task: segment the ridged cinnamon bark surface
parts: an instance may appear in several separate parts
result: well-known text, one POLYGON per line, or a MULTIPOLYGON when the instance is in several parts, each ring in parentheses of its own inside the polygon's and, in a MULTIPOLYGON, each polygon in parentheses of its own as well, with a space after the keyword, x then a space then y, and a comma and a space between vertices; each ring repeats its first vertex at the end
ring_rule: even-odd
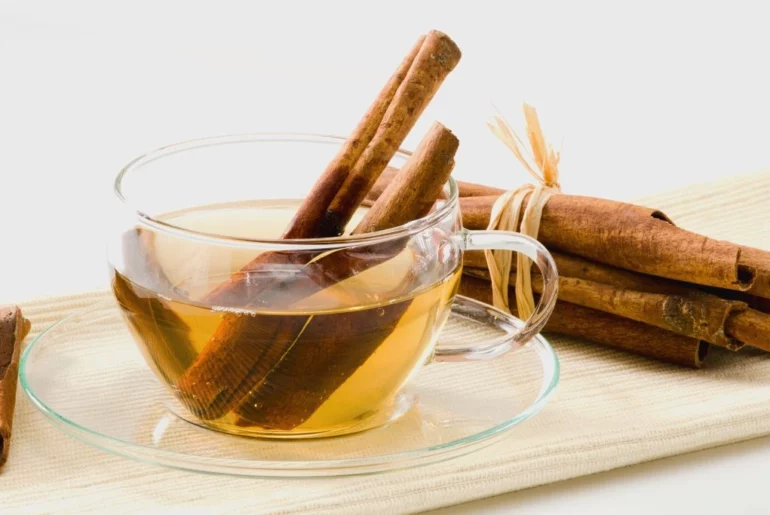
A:
MULTIPOLYGON (((504 193, 504 190, 489 186, 462 181, 457 181, 458 188, 460 197, 493 196, 498 196, 504 193)), ((387 187, 393 179, 398 170, 397 168, 387 167, 373 186, 366 198, 366 204, 371 205, 387 187)))
MULTIPOLYGON (((670 280, 626 270, 558 251, 550 251, 557 266, 560 277, 568 277, 579 278, 600 283, 612 285, 618 288, 654 293, 687 294, 693 290, 693 286, 686 283, 670 280)), ((487 261, 482 251, 473 251, 464 253, 463 258, 464 267, 487 270, 487 261)), ((533 269, 534 274, 538 274, 539 270, 533 269)), ((736 296, 742 295, 736 292, 736 296)))
POLYGON ((348 176, 331 203, 323 222, 324 229, 341 235, 353 215, 393 157, 409 132, 449 73, 453 70, 460 60, 461 52, 455 43, 446 35, 437 31, 431 31, 427 36, 412 65, 384 115, 382 121, 348 176))
MULTIPOLYGON (((712 288, 702 289, 694 285, 629 271, 560 252, 552 252, 560 274, 560 299, 639 321, 688 336, 700 339, 735 351, 746 345, 765 350, 770 349, 770 314, 756 309, 757 304, 751 296, 737 292, 712 288)), ((488 280, 486 260, 480 252, 469 252, 464 255, 465 272, 488 280)), ((542 281, 536 274, 533 278, 533 287, 537 292, 541 291, 542 281)))
MULTIPOLYGON (((582 338, 614 348, 661 361, 693 368, 699 368, 706 356, 709 344, 705 342, 611 314, 562 301, 559 301, 544 331, 582 338)), ((492 302, 492 292, 490 282, 464 274, 460 286, 460 293, 485 303, 492 302)))
MULTIPOLYGON (((770 252, 709 238, 677 227, 660 211, 636 205, 596 198, 570 195, 554 195, 547 203, 543 212, 538 239, 552 250, 559 250, 637 272, 708 286, 745 292, 770 299, 770 252)), ((471 229, 485 229, 488 225, 493 204, 505 190, 478 184, 458 182, 459 195, 464 227, 471 229)), ((382 185, 376 184, 367 200, 372 202, 393 171, 387 170, 381 179, 382 185)))
MULTIPOLYGON (((741 246, 727 242, 716 240, 681 229, 672 224, 662 213, 653 209, 602 199, 561 194, 550 197, 543 211, 538 239, 549 248, 560 250, 629 270, 697 284, 741 291, 748 291, 755 282, 757 268, 739 263, 741 246)), ((471 229, 486 228, 492 207, 497 197, 462 197, 461 204, 464 226, 471 229)), ((764 272, 770 274, 770 268, 764 272)))
POLYGON ((729 335, 742 342, 770 353, 770 315, 754 309, 749 309, 734 314, 726 319, 726 331, 729 335))
POLYGON ((9 453, 16 399, 18 371, 21 343, 30 330, 30 322, 23 318, 21 311, 17 306, 0 307, 0 468, 6 463, 9 453))
MULTIPOLYGON (((694 289, 686 292, 664 294, 629 289, 576 277, 560 275, 559 284, 559 300, 601 311, 701 340, 733 350, 739 350, 745 343, 726 334, 725 325, 728 319, 747 308, 745 303, 727 300, 694 289)), ((489 281, 491 277, 486 269, 474 268, 465 268, 464 273, 468 275, 489 281)), ((538 275, 532 278, 533 291, 542 293, 542 278, 538 275)))

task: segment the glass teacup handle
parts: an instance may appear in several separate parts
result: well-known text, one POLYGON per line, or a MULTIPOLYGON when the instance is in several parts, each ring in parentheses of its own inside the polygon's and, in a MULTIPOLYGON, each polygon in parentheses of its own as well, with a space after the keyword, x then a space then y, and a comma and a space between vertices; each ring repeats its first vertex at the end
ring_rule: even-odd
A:
POLYGON ((465 251, 492 249, 502 249, 524 254, 532 260, 540 270, 543 280, 543 290, 535 310, 527 320, 523 321, 501 310, 475 300, 459 295, 455 298, 452 308, 452 316, 502 331, 501 335, 472 343, 457 345, 442 345, 440 340, 433 357, 433 362, 489 360, 521 347, 542 331, 555 306, 558 292, 558 272, 552 257, 545 247, 535 239, 518 233, 502 231, 470 231, 464 230, 457 235, 461 249, 465 251))

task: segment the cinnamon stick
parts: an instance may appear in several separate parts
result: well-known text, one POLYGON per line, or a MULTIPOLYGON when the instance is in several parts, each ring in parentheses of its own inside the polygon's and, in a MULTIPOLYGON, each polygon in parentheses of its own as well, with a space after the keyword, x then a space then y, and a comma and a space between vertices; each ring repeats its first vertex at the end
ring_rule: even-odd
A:
MULTIPOLYGON (((612 284, 605 284, 581 278, 559 275, 559 299, 569 303, 587 307, 640 322, 693 338, 700 339, 733 350, 738 350, 743 346, 743 342, 729 336, 725 333, 725 323, 732 316, 746 309, 746 305, 740 302, 727 300, 696 290, 673 294, 654 293, 623 288, 612 284)), ((467 268, 463 271, 468 275, 490 281, 490 275, 486 269, 467 268)), ((533 291, 542 293, 543 284, 541 276, 537 275, 532 278, 533 291)))
MULTIPOLYGON (((431 31, 410 53, 387 84, 349 139, 318 181, 284 233, 284 238, 310 238, 340 235, 371 186, 382 172, 446 77, 460 59, 460 51, 449 37, 437 31, 431 31)), ((177 388, 191 409, 201 417, 216 418, 236 406, 249 387, 244 381, 252 375, 252 370, 266 353, 276 352, 270 344, 278 328, 273 321, 260 316, 246 317, 231 313, 226 315, 212 338, 178 382, 177 388)), ((261 255, 202 300, 207 305, 249 306, 259 302, 268 305, 265 292, 275 292, 280 279, 274 277, 283 265, 294 267, 308 263, 317 255, 313 252, 301 253, 268 252, 261 255)))
MULTIPOLYGON (((755 284, 758 276, 770 277, 770 262, 764 264, 760 257, 766 253, 753 249, 748 258, 740 256, 748 250, 730 242, 716 240, 678 228, 661 212, 653 209, 608 200, 570 195, 553 195, 543 211, 538 239, 546 246, 626 269, 701 285, 740 291, 750 291, 761 296, 764 290, 755 284)), ((463 223, 468 228, 486 227, 491 209, 497 197, 469 197, 461 199, 463 223)))
MULTIPOLYGON (((770 298, 770 252, 705 237, 676 227, 670 219, 660 211, 624 203, 601 199, 568 195, 553 195, 544 210, 538 237, 546 246, 605 263, 647 274, 708 286, 745 292, 761 297, 770 298)), ((478 184, 458 182, 464 227, 471 229, 487 228, 492 205, 505 190, 478 184)), ((389 172, 380 179, 384 184, 388 179, 389 172)), ((368 200, 376 198, 373 193, 368 200)))
MULTIPOLYGON (((491 196, 498 196, 506 192, 501 189, 489 186, 462 181, 456 181, 460 197, 491 196)), ((373 186, 366 198, 365 205, 372 205, 387 187, 398 172, 398 169, 394 167, 387 167, 373 186)))
MULTIPOLYGON (((550 251, 557 266, 560 277, 572 277, 614 286, 619 288, 644 292, 686 295, 694 289, 692 285, 626 270, 558 251, 550 251)), ((465 268, 487 269, 487 263, 483 252, 479 251, 464 252, 463 261, 465 268)), ((539 270, 533 269, 534 274, 539 274, 539 270)), ((515 262, 512 266, 515 272, 515 262)), ((741 295, 736 292, 736 298, 741 295)), ((743 300, 738 298, 728 300, 743 300)))
MULTIPOLYGON (((245 376, 232 389, 231 400, 224 404, 212 403, 204 406, 200 401, 201 396, 184 381, 189 374, 189 369, 178 384, 185 404, 201 418, 215 418, 232 408, 229 403, 244 404, 240 399, 248 393, 249 397, 262 396, 261 385, 274 383, 289 369, 295 385, 301 382, 298 371, 305 360, 321 347, 312 345, 312 352, 305 354, 307 345, 303 345, 299 352, 288 352, 302 339, 313 341, 318 333, 328 340, 329 328, 318 327, 320 322, 310 323, 307 316, 281 317, 248 314, 225 317, 235 323, 253 329, 241 334, 250 340, 249 353, 260 354, 245 374, 240 367, 237 372, 245 376), (274 375, 270 373, 280 362, 282 369, 274 375), (271 383, 265 383, 269 374, 273 377, 271 383), (299 334, 308 335, 298 340, 299 334)), ((441 124, 436 123, 407 163, 379 204, 391 207, 371 209, 355 230, 354 234, 381 230, 397 226, 426 214, 439 194, 453 167, 453 159, 458 143, 457 138, 441 124)), ((363 248, 353 247, 329 254, 299 269, 261 296, 266 305, 275 308, 277 302, 288 307, 297 301, 390 259, 402 250, 409 238, 398 239, 363 248)), ((373 341, 368 344, 358 341, 355 349, 336 365, 349 364, 348 376, 359 367, 351 364, 371 353, 380 342, 373 341)), ((212 378, 212 386, 221 390, 223 384, 234 384, 232 369, 226 370, 219 362, 215 362, 216 369, 201 369, 212 378)), ((324 373, 311 378, 318 386, 325 380, 329 383, 325 388, 330 395, 333 391, 330 385, 347 377, 340 372, 334 378, 324 373)), ((388 310, 379 319, 380 323, 396 323, 401 314, 394 310, 388 310)), ((280 411, 286 425, 292 416, 300 417, 301 412, 284 406, 280 411)), ((312 397, 309 389, 304 408, 315 402, 323 402, 323 397, 312 397)), ((292 398, 292 405, 299 406, 300 398, 292 398)), ((311 366, 327 362, 320 360, 312 360, 311 366)), ((329 351, 328 357, 342 354, 329 351)), ((351 323, 355 323, 356 316, 350 315, 351 323)), ((240 356, 230 356, 234 362, 240 356)), ((255 419, 257 415, 249 415, 249 419, 255 419)))
POLYGON ((770 352, 770 315, 754 309, 748 309, 743 311, 735 313, 728 317, 725 323, 725 330, 727 334, 740 341, 759 349, 770 352))
MULTIPOLYGON (((770 349, 770 332, 758 331, 754 327, 770 327, 770 315, 752 308, 757 304, 747 304, 751 299, 743 294, 727 290, 710 289, 704 291, 693 285, 628 271, 559 252, 552 252, 560 274, 560 299, 632 319, 695 338, 733 350, 737 350, 746 345, 765 350, 770 349)), ((481 252, 469 252, 464 255, 465 271, 471 275, 488 278, 485 258, 481 252)), ((534 291, 541 291, 542 281, 536 274, 533 279, 534 291)))
POLYGON ((21 343, 30 330, 30 322, 23 318, 21 311, 17 306, 0 308, 0 469, 7 461, 10 448, 10 441, 12 433, 12 425, 15 408, 19 358, 20 357, 21 343))
MULTIPOLYGON (((600 311, 569 303, 559 300, 546 327, 545 331, 589 340, 610 347, 665 362, 699 369, 707 354, 709 343, 680 335, 655 327, 600 311)), ((461 281, 459 292, 464 295, 489 304, 492 300, 491 284, 487 281, 464 274, 461 281)))
POLYGON ((451 72, 460 60, 461 52, 455 43, 446 35, 437 31, 430 31, 413 64, 397 91, 376 132, 355 164, 329 207, 323 223, 329 230, 337 234, 341 234, 355 211, 360 205, 430 101, 447 75, 451 72))
MULTIPOLYGON (((626 269, 648 274, 697 284, 741 291, 747 291, 754 283, 757 271, 739 263, 741 247, 728 242, 715 240, 675 227, 663 213, 649 208, 596 198, 567 195, 552 195, 543 211, 538 239, 546 246, 626 269)), ((486 226, 495 197, 468 197, 461 204, 461 211, 469 216, 467 227, 486 226)))
MULTIPOLYGON (((412 302, 400 302, 373 310, 354 311, 343 316, 315 316, 307 321, 299 337, 287 343, 290 347, 272 370, 254 386, 237 411, 241 425, 256 425, 264 428, 290 430, 306 421, 377 349, 384 340, 383 335, 390 334, 412 302), (360 336, 351 341, 352 333, 360 336)), ((454 166, 454 158, 459 142, 449 130, 436 123, 401 171, 355 229, 352 234, 362 234, 396 227, 426 215, 436 201, 454 166)), ((320 288, 335 285, 351 272, 350 253, 342 259, 334 253, 310 264, 303 270, 315 278, 320 288)), ((355 251, 371 267, 372 257, 379 263, 383 256, 396 256, 408 242, 408 238, 399 238, 394 242, 355 251)), ((413 291, 417 284, 413 276, 409 274, 395 290, 413 291)), ((282 338, 272 344, 284 347, 282 338)), ((394 298, 401 296, 394 291, 394 298)))
MULTIPOLYGON (((312 238, 319 234, 332 235, 339 235, 342 231, 335 228, 321 228, 326 212, 356 163, 372 141, 387 111, 391 105, 397 92, 405 80, 425 42, 426 36, 422 35, 418 40, 376 98, 356 127, 340 148, 324 172, 303 201, 292 220, 284 231, 283 238, 312 238)), ((409 125, 406 132, 413 127, 409 125)))
MULTIPOLYGON (((340 236, 372 185, 379 177, 443 82, 460 60, 461 52, 454 42, 444 33, 433 30, 418 40, 308 194, 282 235, 282 239, 295 239, 340 236)), ((268 252, 260 255, 244 267, 241 274, 236 274, 205 297, 201 302, 211 305, 239 305, 246 299, 256 299, 268 285, 265 281, 248 281, 244 277, 267 275, 277 266, 303 264, 313 258, 312 254, 268 252)))
MULTIPOLYGON (((644 207, 596 198, 553 194, 543 210, 538 238, 546 246, 633 271, 708 286, 752 293, 756 295, 770 295, 770 259, 765 260, 769 253, 713 239, 678 228, 660 211, 644 207)), ((490 213, 497 196, 460 197, 463 225, 469 229, 482 229, 488 226, 490 213)))

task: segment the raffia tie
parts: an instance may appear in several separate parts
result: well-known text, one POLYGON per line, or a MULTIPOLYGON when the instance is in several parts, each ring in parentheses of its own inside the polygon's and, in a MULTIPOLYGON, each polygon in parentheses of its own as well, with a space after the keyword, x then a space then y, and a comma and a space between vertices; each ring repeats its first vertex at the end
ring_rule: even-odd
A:
MULTIPOLYGON (((546 144, 535 109, 525 103, 523 108, 531 151, 526 151, 526 145, 501 116, 497 116, 488 124, 493 133, 511 150, 524 167, 536 180, 536 184, 527 184, 503 194, 493 205, 488 229, 493 230, 516 231, 537 239, 543 209, 552 194, 560 192, 558 165, 560 156, 551 146, 546 144)), ((501 250, 484 250, 492 281, 494 306, 510 312, 508 292, 513 252, 501 250)), ((531 260, 521 254, 517 254, 516 278, 515 283, 516 305, 519 316, 523 319, 528 318, 536 308, 531 283, 531 260)))

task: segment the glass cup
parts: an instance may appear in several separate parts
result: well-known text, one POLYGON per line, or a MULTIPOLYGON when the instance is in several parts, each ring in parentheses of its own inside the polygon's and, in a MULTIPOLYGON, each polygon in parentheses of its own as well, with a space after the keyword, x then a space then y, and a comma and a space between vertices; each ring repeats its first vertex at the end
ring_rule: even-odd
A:
MULTIPOLYGON (((116 198, 109 250, 112 289, 123 316, 149 366, 179 401, 178 414, 196 424, 231 433, 261 437, 298 438, 338 435, 370 428, 403 414, 413 402, 405 388, 425 364, 448 361, 489 360, 521 346, 542 330, 556 302, 557 271, 549 252, 536 240, 513 232, 469 231, 462 228, 456 184, 450 179, 431 214, 398 228, 362 235, 300 240, 278 239, 299 203, 344 140, 336 137, 289 134, 255 134, 207 138, 168 146, 138 158, 123 169, 115 181, 116 198), (485 304, 456 295, 464 251, 494 248, 520 252, 531 258, 542 272, 544 289, 534 314, 524 323, 485 304), (494 327, 496 319, 515 324, 519 331, 449 348, 435 346, 442 327, 450 312, 494 327)), ((399 168, 410 155, 400 150, 389 165, 399 168)), ((366 211, 362 208, 349 227, 366 211)))

